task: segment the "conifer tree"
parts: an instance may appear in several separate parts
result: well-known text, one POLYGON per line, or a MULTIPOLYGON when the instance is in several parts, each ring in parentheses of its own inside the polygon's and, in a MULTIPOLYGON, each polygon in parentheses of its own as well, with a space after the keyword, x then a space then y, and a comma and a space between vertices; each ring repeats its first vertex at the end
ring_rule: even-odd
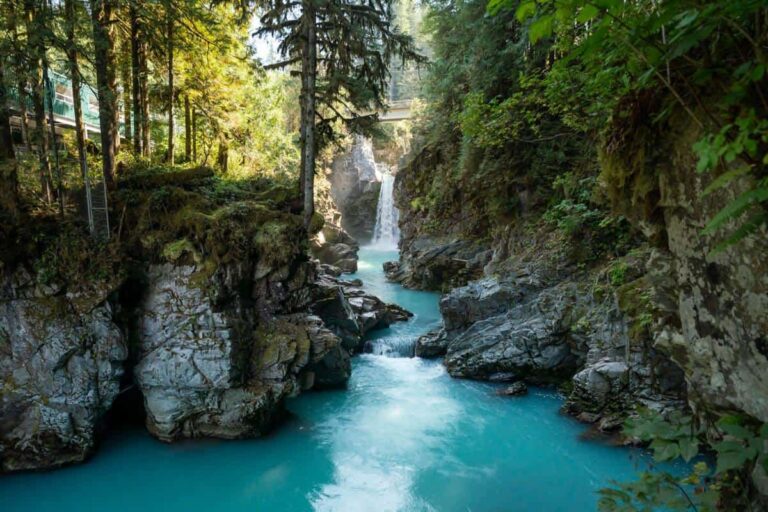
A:
POLYGON ((418 62, 423 60, 416 50, 412 38, 400 32, 393 23, 393 0, 305 0, 297 1, 271 0, 261 20, 262 26, 258 33, 280 38, 279 51, 284 60, 269 67, 285 67, 300 64, 299 73, 302 79, 301 102, 301 161, 300 184, 303 199, 305 228, 309 229, 314 212, 314 187, 315 157, 318 149, 334 139, 339 124, 345 125, 350 131, 364 132, 370 129, 377 119, 375 114, 364 115, 360 113, 385 109, 390 64, 395 59, 418 62))

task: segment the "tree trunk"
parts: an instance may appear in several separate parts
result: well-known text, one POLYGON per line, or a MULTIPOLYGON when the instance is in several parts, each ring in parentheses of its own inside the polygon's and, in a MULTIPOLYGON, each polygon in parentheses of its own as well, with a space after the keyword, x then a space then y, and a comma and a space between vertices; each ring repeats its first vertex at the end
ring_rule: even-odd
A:
POLYGON ((91 0, 91 6, 94 44, 95 48, 95 64, 99 109, 100 131, 102 152, 103 174, 106 185, 110 188, 114 187, 114 181, 115 159, 119 144, 117 99, 116 88, 114 40, 114 20, 115 0, 91 0))
MULTIPOLYGON (((18 187, 17 168, 13 146, 13 142, 10 124, 10 113, 8 109, 8 100, 4 74, 2 65, 0 65, 0 218, 7 217, 14 220, 18 214, 18 187)), ((0 224, 5 226, 6 222, 0 219, 0 224)))
POLYGON ((217 162, 218 166, 224 174, 228 169, 228 144, 225 138, 222 137, 220 140, 217 162))
MULTIPOLYGON (((81 96, 81 78, 79 69, 78 56, 75 39, 76 13, 75 0, 65 0, 66 31, 67 47, 67 53, 72 86, 72 91, 75 120, 75 131, 80 170, 84 186, 89 189, 89 183, 87 167, 87 158, 85 144, 85 136, 83 124, 83 118, 81 96)), ((89 190, 85 193, 90 193, 89 190)))
POLYGON ((8 6, 7 21, 7 28, 12 36, 12 43, 14 54, 13 63, 13 67, 16 78, 16 85, 18 93, 18 97, 21 127, 22 140, 28 152, 32 152, 32 146, 30 138, 28 121, 27 100, 27 72, 24 62, 24 52, 21 44, 19 41, 17 27, 20 23, 17 18, 15 6, 13 1, 6 2, 8 6))
POLYGON ((36 145, 40 163, 39 174, 41 189, 47 203, 51 205, 53 198, 53 191, 50 160, 49 155, 49 142, 46 127, 44 104, 44 89, 43 58, 45 50, 45 43, 43 39, 44 32, 35 0, 25 0, 25 9, 29 51, 29 69, 32 89, 31 95, 34 111, 35 120, 34 141, 36 145))
POLYGON ((192 158, 194 162, 197 162, 197 117, 196 113, 194 109, 192 109, 192 158))
POLYGON ((172 4, 168 1, 167 8, 167 47, 168 69, 168 150, 167 160, 172 166, 174 163, 174 73, 173 68, 174 46, 174 25, 172 11, 172 4))
MULTIPOLYGON (((26 80, 19 80, 17 87, 19 94, 18 94, 20 114, 20 118, 22 141, 28 152, 32 151, 31 137, 29 131, 27 104, 26 80)), ((18 68, 20 75, 25 74, 22 68, 18 68)))
POLYGON ((140 47, 142 43, 140 40, 143 36, 140 19, 136 7, 135 2, 131 2, 129 10, 131 37, 131 64, 132 86, 133 132, 134 151, 138 156, 143 154, 142 144, 143 140, 142 127, 143 127, 141 101, 140 58, 140 47))
POLYGON ((302 143, 303 198, 304 206, 304 227, 309 232, 314 212, 314 183, 315 161, 315 96, 317 61, 316 52, 316 23, 315 10, 311 0, 303 0, 304 29, 306 42, 302 54, 302 75, 304 93, 302 99, 303 106, 302 113, 303 138, 302 143))
POLYGON ((142 155, 148 158, 150 157, 150 123, 148 93, 148 76, 147 53, 147 48, 146 41, 140 41, 139 50, 140 82, 140 93, 141 115, 142 155))
POLYGON ((122 66, 122 76, 121 78, 123 90, 123 111, 124 133, 126 141, 129 146, 133 146, 132 113, 132 108, 131 91, 132 87, 131 66, 124 62, 122 66))
POLYGON ((192 149, 192 139, 191 112, 190 104, 188 96, 185 95, 184 99, 185 129, 185 159, 188 163, 191 159, 192 149))

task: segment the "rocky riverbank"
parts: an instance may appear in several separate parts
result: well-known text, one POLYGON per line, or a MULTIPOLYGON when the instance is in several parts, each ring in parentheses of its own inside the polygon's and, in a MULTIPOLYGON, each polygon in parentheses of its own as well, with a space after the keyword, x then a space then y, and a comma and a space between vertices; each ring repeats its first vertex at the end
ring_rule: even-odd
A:
POLYGON ((726 204, 735 192, 701 195, 705 178, 695 172, 690 148, 697 135, 689 126, 672 122, 667 157, 640 169, 628 167, 634 147, 612 147, 613 154, 603 156, 603 179, 615 210, 625 214, 631 225, 628 229, 601 212, 588 198, 579 203, 572 197, 546 210, 537 196, 523 187, 513 194, 518 208, 507 223, 489 217, 486 206, 494 202, 496 192, 488 189, 481 202, 478 191, 455 184, 455 202, 430 204, 428 200, 451 169, 439 152, 427 146, 414 155, 397 176, 396 195, 402 221, 401 260, 384 265, 390 279, 418 288, 442 290, 443 328, 419 339, 415 354, 424 357, 443 356, 450 375, 463 378, 561 384, 567 398, 564 410, 605 430, 618 430, 624 418, 641 406, 663 411, 689 408, 715 416, 735 411, 765 422, 768 417, 766 380, 757 376, 768 373, 763 334, 768 331, 768 282, 765 278, 766 233, 758 233, 723 251, 713 251, 718 240, 700 234, 704 224, 726 204), (627 195, 628 174, 651 184, 642 197, 627 195))
POLYGON ((344 386, 350 374, 350 355, 363 349, 360 341, 366 332, 409 317, 407 312, 364 293, 356 284, 339 279, 340 269, 310 261, 300 216, 292 211, 293 199, 289 191, 269 182, 245 183, 235 188, 221 183, 208 172, 193 171, 135 177, 116 194, 115 203, 126 212, 121 238, 104 247, 94 246, 78 225, 62 231, 53 219, 48 236, 27 238, 21 233, 16 243, 27 248, 3 259, 0 303, 0 467, 5 471, 46 468, 85 460, 94 450, 106 416, 118 394, 135 386, 143 397, 147 429, 163 442, 190 437, 241 438, 264 434, 282 414, 284 399, 306 390, 344 386))

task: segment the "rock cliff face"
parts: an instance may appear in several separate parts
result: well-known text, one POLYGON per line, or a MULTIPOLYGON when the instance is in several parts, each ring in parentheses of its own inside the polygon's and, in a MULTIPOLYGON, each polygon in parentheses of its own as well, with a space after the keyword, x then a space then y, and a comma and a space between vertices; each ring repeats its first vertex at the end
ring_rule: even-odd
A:
POLYGON ((264 434, 281 416, 285 399, 304 390, 343 387, 351 373, 350 354, 362 349, 361 338, 368 331, 408 317, 408 313, 366 294, 354 283, 336 278, 342 270, 309 260, 306 235, 299 215, 291 213, 292 195, 257 183, 241 191, 225 188, 223 197, 210 173, 196 171, 138 179, 117 198, 127 201, 123 242, 113 243, 96 253, 84 229, 62 232, 58 219, 49 226, 53 237, 38 243, 39 233, 22 242, 40 246, 19 260, 0 264, 0 472, 44 468, 82 461, 93 451, 108 411, 119 393, 135 385, 143 397, 148 431, 164 442, 191 437, 242 438, 264 434), (148 180, 162 178, 162 185, 145 187, 148 180))
POLYGON ((377 176, 377 166, 371 141, 361 136, 355 136, 351 147, 343 154, 339 156, 333 161, 331 172, 328 177, 332 196, 341 213, 341 227, 358 240, 365 242, 371 239, 375 224, 378 197, 381 184, 377 176))
MULTIPOLYGON (((427 148, 416 155, 397 177, 396 196, 402 215, 401 261, 386 266, 389 277, 411 286, 438 289, 441 281, 453 289, 443 299, 444 330, 420 338, 415 353, 427 356, 445 354, 445 363, 451 375, 483 379, 570 380, 566 410, 607 430, 617 427, 622 416, 640 404, 661 409, 690 406, 711 413, 741 412, 761 421, 767 421, 768 323, 767 233, 763 230, 720 252, 713 250, 726 234, 701 235, 707 221, 750 185, 746 176, 729 188, 708 195, 702 192, 716 176, 698 174, 691 146, 702 135, 682 116, 671 116, 663 142, 632 137, 633 126, 618 128, 601 153, 600 192, 612 200, 614 212, 622 214, 647 238, 626 256, 580 265, 564 255, 569 241, 544 247, 539 243, 553 228, 535 219, 543 213, 528 210, 525 190, 519 194, 518 212, 506 225, 475 214, 479 201, 464 200, 474 194, 461 183, 452 183, 455 202, 432 204, 429 193, 440 188, 448 167, 439 151, 427 148)), ((494 190, 485 190, 487 205, 496 200, 494 190)))
MULTIPOLYGON (((320 345, 312 342, 322 332, 308 333, 306 315, 293 317, 279 314, 289 312, 283 306, 288 295, 300 293, 308 284, 306 270, 303 278, 282 274, 287 268, 272 269, 258 281, 242 268, 219 268, 206 286, 195 285, 195 266, 153 265, 148 272, 149 286, 142 307, 139 337, 139 360, 135 371, 137 382, 145 399, 148 430, 162 440, 168 441, 182 437, 209 436, 231 438, 259 435, 268 429, 279 412, 283 398, 313 386, 312 377, 305 375, 309 365, 320 361, 332 352, 341 350, 339 338, 322 339, 320 345), (276 296, 249 295, 247 289, 277 291, 276 296)), ((349 361, 345 354, 333 354, 347 364, 339 376, 349 376, 349 361)), ((335 384, 344 385, 344 377, 335 384)))
MULTIPOLYGON (((686 147, 699 137, 687 124, 673 125, 672 139, 681 141, 672 148, 670 165, 659 174, 659 187, 670 256, 667 277, 672 284, 677 307, 678 327, 667 331, 661 342, 684 369, 694 400, 705 406, 724 411, 741 411, 763 422, 768 421, 768 287, 768 234, 765 228, 720 253, 713 251, 723 236, 702 236, 701 232, 710 220, 749 186, 749 177, 727 189, 704 197, 702 191, 715 177, 694 173, 696 159, 686 147)), ((730 229, 735 230, 738 224, 731 222, 730 229)))
POLYGON ((315 203, 317 211, 323 216, 324 224, 322 228, 315 236, 310 239, 310 250, 312 255, 322 263, 337 267, 343 272, 351 273, 357 271, 357 264, 359 244, 342 226, 342 215, 331 194, 331 186, 326 176, 316 180, 315 193, 315 203))
POLYGON ((104 282, 90 289, 66 285, 62 282, 42 283, 45 279, 39 274, 20 266, 4 278, 0 288, 0 471, 11 471, 63 465, 84 460, 93 450, 102 420, 119 391, 124 361, 128 354, 127 345, 112 317, 112 308, 107 299, 111 284, 104 282))
POLYGON ((447 292, 451 289, 483 276, 483 270, 493 255, 487 236, 487 222, 480 217, 472 206, 472 202, 465 200, 466 191, 461 187, 454 187, 454 195, 452 203, 436 205, 437 213, 427 212, 424 203, 429 202, 431 188, 439 181, 444 189, 448 182, 443 154, 424 149, 400 168, 395 180, 394 195, 395 203, 400 212, 400 261, 391 263, 385 270, 388 278, 407 287, 447 292))
MULTIPOLYGON (((572 382, 565 409, 605 431, 618 428, 626 415, 639 405, 663 410, 684 407, 685 387, 681 370, 652 346, 653 332, 646 326, 638 327, 646 314, 618 299, 623 294, 637 293, 645 281, 642 277, 621 287, 595 286, 604 275, 573 272, 563 273, 536 263, 528 262, 505 271, 502 277, 488 277, 454 289, 442 298, 440 306, 444 321, 442 330, 421 338, 417 343, 416 354, 424 357, 444 354, 447 371, 454 377, 501 381, 523 381, 536 384, 572 382)), ((643 267, 634 269, 636 275, 643 271, 643 267)))

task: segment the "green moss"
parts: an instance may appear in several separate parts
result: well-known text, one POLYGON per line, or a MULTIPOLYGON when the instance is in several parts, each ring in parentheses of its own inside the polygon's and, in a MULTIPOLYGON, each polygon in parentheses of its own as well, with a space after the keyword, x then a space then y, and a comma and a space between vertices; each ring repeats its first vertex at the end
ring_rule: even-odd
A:
POLYGON ((310 234, 315 234, 322 230, 325 223, 324 217, 318 212, 314 212, 310 223, 309 230, 308 230, 310 234))
POLYGON ((185 255, 191 256, 194 260, 198 260, 199 256, 191 243, 188 239, 182 237, 182 239, 166 244, 162 252, 162 256, 172 262, 176 262, 185 255))
POLYGON ((642 277, 618 288, 616 292, 619 308, 629 319, 629 335, 631 340, 641 340, 648 337, 650 333, 650 328, 653 323, 655 311, 651 298, 651 287, 646 277, 642 277))
POLYGON ((608 275, 610 282, 613 286, 620 286, 625 283, 628 269, 628 264, 624 261, 618 261, 613 263, 610 267, 608 271, 608 275))

